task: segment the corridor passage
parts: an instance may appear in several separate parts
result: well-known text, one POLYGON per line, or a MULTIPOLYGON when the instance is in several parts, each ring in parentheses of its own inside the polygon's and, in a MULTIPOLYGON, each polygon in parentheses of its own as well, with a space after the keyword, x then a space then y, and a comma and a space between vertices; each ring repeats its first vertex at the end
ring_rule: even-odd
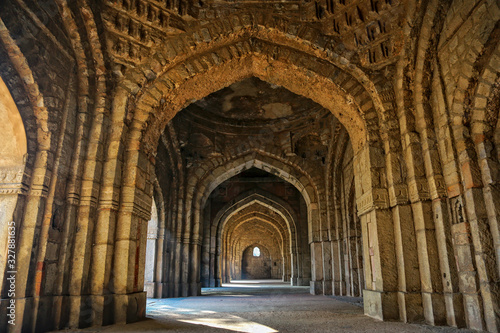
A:
POLYGON ((156 299, 147 299, 147 319, 133 324, 107 326, 66 332, 155 332, 182 333, 237 332, 266 333, 279 332, 302 333, 337 332, 473 332, 469 330, 413 324, 406 324, 399 322, 381 322, 363 315, 362 298, 331 296, 316 296, 309 294, 309 287, 293 287, 278 280, 240 280, 225 284, 220 288, 203 288, 202 296, 182 298, 156 299))

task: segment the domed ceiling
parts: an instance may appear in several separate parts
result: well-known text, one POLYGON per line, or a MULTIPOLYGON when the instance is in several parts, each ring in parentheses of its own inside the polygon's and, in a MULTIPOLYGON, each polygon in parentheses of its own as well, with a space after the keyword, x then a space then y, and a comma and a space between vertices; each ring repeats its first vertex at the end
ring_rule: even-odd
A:
POLYGON ((207 158, 221 157, 225 154, 237 154, 250 148, 268 151, 281 151, 282 156, 298 156, 311 162, 320 161, 320 165, 324 165, 328 144, 339 123, 332 113, 310 99, 297 95, 283 87, 267 83, 255 77, 251 77, 235 83, 191 104, 174 117, 173 124, 182 154, 188 168, 207 158))
POLYGON ((206 111, 221 117, 231 119, 260 120, 285 118, 299 115, 307 111, 320 109, 321 107, 309 99, 295 94, 282 87, 265 82, 255 77, 252 77, 233 84, 202 99, 192 104, 188 109, 194 109, 198 107, 206 111))
POLYGON ((235 83, 204 98, 194 103, 197 106, 207 111, 226 118, 235 119, 275 119, 289 117, 310 110, 312 106, 316 108, 319 107, 313 102, 307 98, 297 95, 282 87, 267 83, 255 77, 251 77, 242 81, 235 83))

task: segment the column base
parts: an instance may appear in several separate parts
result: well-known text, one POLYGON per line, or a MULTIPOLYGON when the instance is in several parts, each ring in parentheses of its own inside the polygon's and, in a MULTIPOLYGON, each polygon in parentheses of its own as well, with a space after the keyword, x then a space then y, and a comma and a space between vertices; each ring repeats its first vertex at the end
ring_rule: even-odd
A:
POLYGON ((322 295, 323 293, 323 281, 310 281, 310 293, 313 295, 322 295))
MULTIPOLYGON (((35 298, 31 297, 15 300, 15 326, 8 323, 9 318, 5 315, 0 317, 0 332, 31 332, 34 325, 36 332, 43 332, 69 328, 85 328, 93 326, 102 326, 115 324, 136 322, 145 318, 146 308, 146 292, 138 292, 130 294, 122 295, 111 294, 107 295, 45 296, 38 298, 38 308, 36 324, 33 320, 33 305, 35 298)), ((7 314, 11 299, 1 299, 0 304, 0 312, 7 314)))
POLYGON ((189 296, 200 296, 201 294, 201 283, 196 282, 194 283, 189 284, 189 296))
POLYGON ((423 310, 422 300, 420 292, 413 293, 401 292, 397 292, 398 301, 400 318, 401 322, 424 322, 425 320, 423 310))
POLYGON ((185 297, 189 296, 189 284, 184 282, 179 284, 179 294, 178 292, 179 297, 185 297))
POLYGON ((295 285, 300 286, 310 286, 310 279, 308 278, 299 278, 301 277, 297 278, 297 284, 295 285))
POLYGON ((486 330, 483 321, 484 315, 482 311, 482 301, 478 294, 464 294, 463 297, 465 309, 465 318, 467 322, 467 327, 474 330, 481 331, 486 330), (475 311, 475 309, 481 309, 480 311, 475 311))
POLYGON ((323 295, 332 295, 333 291, 332 285, 332 281, 330 280, 327 280, 323 281, 323 295))
POLYGON ((431 325, 446 325, 446 307, 444 298, 443 294, 423 292, 422 295, 422 299, 424 306, 424 313, 427 323, 431 325))
POLYGON ((344 296, 345 294, 345 283, 342 281, 332 281, 332 293, 335 295, 340 296, 344 296))
POLYGON ((144 291, 146 292, 147 298, 155 298, 155 294, 156 284, 155 282, 146 282, 144 285, 144 291))
POLYGON ((465 321, 466 316, 464 310, 463 297, 461 293, 444 293, 445 300, 447 317, 447 325, 461 328, 462 327, 466 327, 466 319, 465 321))
MULTIPOLYGON (((154 292, 153 297, 156 298, 162 298, 164 287, 165 283, 159 282, 155 282, 154 285, 154 292)), ((149 298, 149 295, 148 296, 149 298)))
POLYGON ((364 289, 363 293, 364 313, 366 315, 379 320, 399 320, 399 312, 398 299, 397 292, 384 292, 369 290, 364 289))
MULTIPOLYGON (((27 311, 29 312, 33 306, 33 298, 29 297, 30 298, 23 298, 15 299, 14 310, 8 308, 12 306, 11 299, 0 299, 0 313, 3 313, 0 317, 0 331, 9 333, 14 332, 20 332, 20 328, 26 328, 27 331, 32 331, 33 324, 28 320, 24 320, 24 312, 27 311), (10 321, 16 325, 9 324, 9 320, 10 321)), ((29 314, 27 317, 29 318, 29 314)))
POLYGON ((145 318, 146 308, 146 292, 138 292, 136 293, 121 295, 114 294, 114 320, 113 324, 118 324, 131 323, 136 322, 145 318))

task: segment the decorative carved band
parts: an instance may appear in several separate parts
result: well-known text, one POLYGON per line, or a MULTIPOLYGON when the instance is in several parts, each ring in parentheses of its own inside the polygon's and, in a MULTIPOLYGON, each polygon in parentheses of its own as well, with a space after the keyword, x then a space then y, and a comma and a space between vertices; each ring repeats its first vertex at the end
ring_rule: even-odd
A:
POLYGON ((401 205, 408 204, 409 200, 408 189, 407 191, 407 186, 403 184, 397 184, 392 187, 389 191, 390 206, 393 207, 397 205, 401 205))
POLYGON ((409 192, 410 200, 411 202, 415 202, 423 200, 430 200, 431 198, 429 187, 428 180, 424 178, 418 178, 420 179, 416 179, 410 180, 409 185, 409 192))
POLYGON ((27 192, 28 188, 27 184, 23 183, 24 173, 24 166, 17 166, 13 167, 0 167, 0 194, 22 194, 27 192))
POLYGON ((385 209, 389 207, 389 202, 388 193, 386 189, 373 189, 367 192, 362 195, 357 199, 357 203, 358 215, 362 215, 374 209, 385 209))

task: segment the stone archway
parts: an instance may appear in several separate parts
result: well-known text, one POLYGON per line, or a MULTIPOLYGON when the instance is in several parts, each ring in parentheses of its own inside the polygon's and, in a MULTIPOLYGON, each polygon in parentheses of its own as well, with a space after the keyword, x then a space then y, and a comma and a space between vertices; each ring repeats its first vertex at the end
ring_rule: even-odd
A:
POLYGON ((219 210, 220 216, 215 217, 215 224, 213 228, 217 230, 216 247, 216 253, 221 253, 223 258, 217 256, 215 262, 221 263, 222 273, 222 282, 229 282, 231 269, 227 266, 237 258, 237 262, 241 262, 241 253, 237 253, 251 240, 249 233, 252 228, 245 228, 248 223, 252 223, 262 231, 255 235, 262 235, 263 239, 272 234, 276 244, 267 246, 278 250, 279 254, 273 252, 274 257, 279 259, 283 274, 279 278, 294 285, 303 280, 309 285, 307 277, 308 271, 299 270, 299 266, 303 269, 303 263, 299 253, 306 252, 307 248, 297 240, 296 234, 305 231, 296 228, 297 219, 291 220, 293 212, 288 211, 276 201, 253 195, 245 197, 243 193, 242 198, 234 204, 219 210), (279 216, 272 217, 273 212, 279 216))
MULTIPOLYGON (((103 235, 93 249, 91 259, 77 260, 70 268, 79 274, 71 275, 71 326, 78 326, 78 309, 91 308, 90 312, 97 315, 90 320, 97 323, 103 322, 102 313, 113 310, 115 322, 123 322, 143 316, 145 296, 141 290, 144 277, 144 259, 147 228, 146 224, 150 216, 154 156, 148 148, 148 129, 163 123, 148 119, 147 112, 160 109, 155 105, 151 107, 127 100, 127 95, 136 89, 128 80, 114 90, 113 108, 109 116, 111 124, 107 144, 106 160, 104 164, 103 185, 96 185, 87 178, 85 185, 87 206, 78 213, 78 225, 83 227, 84 232, 79 234, 74 250, 90 248, 90 242, 87 238, 94 232, 92 223, 85 224, 86 219, 90 219, 90 213, 97 209, 96 234, 103 235), (87 282, 87 276, 82 273, 83 264, 91 266, 90 283, 93 296, 86 298, 86 305, 80 305, 80 294, 76 291, 87 282), (102 192, 97 208, 93 206, 91 193, 102 192), (103 296, 104 291, 111 291, 112 296, 103 296), (111 245, 106 242, 112 237, 111 245), (123 125, 127 117, 127 126, 123 125)), ((374 210, 386 207, 387 196, 378 176, 386 171, 379 160, 372 166, 371 159, 379 154, 381 145, 377 138, 378 118, 375 105, 380 108, 380 101, 370 99, 371 94, 364 89, 373 85, 364 77, 361 84, 352 78, 346 78, 344 73, 339 73, 329 64, 333 80, 314 74, 314 70, 302 66, 294 67, 285 61, 276 61, 259 54, 242 54, 242 58, 225 61, 224 66, 212 69, 226 74, 230 78, 230 71, 242 77, 233 76, 233 82, 243 77, 256 76, 273 83, 285 86, 294 80, 275 76, 279 73, 295 72, 297 85, 292 91, 312 97, 318 92, 324 92, 321 104, 326 106, 357 133, 356 150, 363 164, 355 171, 360 175, 368 169, 376 175, 373 180, 371 175, 359 177, 359 185, 356 192, 362 200, 363 214, 370 213, 374 210), (356 87, 356 96, 346 96, 341 85, 356 87), (370 119, 370 131, 366 131, 364 121, 359 114, 363 109, 365 117, 370 119), (269 67, 264 63, 269 60, 276 66, 269 67), (256 58, 263 62, 252 62, 256 58), (331 94, 332 90, 339 94, 331 94)), ((316 217, 312 213, 310 244, 318 262, 323 259, 324 253, 322 229, 326 228, 321 217, 319 204, 308 206, 318 213, 316 217)), ((187 100, 198 98, 203 89, 194 89, 193 82, 182 82, 187 78, 182 76, 177 84, 180 92, 184 89, 197 93, 187 98, 181 93, 178 100, 169 100, 168 106, 178 112, 187 100)), ((85 161, 85 169, 95 173, 95 149, 85 161)), ((199 224, 195 221, 191 226, 191 208, 187 213, 187 233, 191 234, 199 224)), ((377 292, 386 291, 393 281, 386 278, 383 285, 380 279, 377 292)), ((214 77, 212 72, 199 74, 197 85, 214 77)), ((99 116, 92 128, 99 134, 103 118, 99 116)), ((320 280, 323 276, 323 266, 318 264, 314 272, 320 280)), ((375 275, 382 274, 380 260, 375 260, 375 275)), ((376 257, 380 256, 377 243, 370 252, 376 257)), ((150 100, 156 93, 150 91, 144 95, 138 94, 150 100)), ((100 103, 97 112, 100 116, 107 117, 100 103)), ((220 81, 215 83, 221 88, 229 83, 220 81)), ((352 69, 341 60, 343 69, 352 69)), ((376 238, 383 228, 375 228, 376 238)), ((323 67, 314 66, 316 71, 323 71, 323 67)), ((376 221, 378 216, 372 216, 370 222, 376 221)), ((100 143, 91 148, 99 149, 100 143)), ((206 85, 210 89, 216 89, 210 85, 206 85)), ((306 191, 315 191, 311 187, 306 191)))
MULTIPOLYGON (((356 156, 354 160, 356 180, 356 195, 363 226, 363 233, 367 233, 369 222, 373 241, 381 233, 387 234, 387 229, 391 229, 392 218, 387 210, 388 198, 387 190, 378 175, 385 173, 385 160, 376 156, 383 156, 380 151, 380 143, 374 138, 370 141, 364 131, 358 130, 365 125, 355 125, 364 122, 359 115, 359 107, 355 101, 344 98, 335 83, 320 77, 311 80, 311 71, 307 75, 299 69, 293 69, 294 78, 289 80, 277 74, 290 72, 286 64, 273 60, 273 66, 262 67, 263 63, 253 60, 259 55, 251 55, 240 59, 230 60, 222 65, 213 68, 214 72, 204 72, 184 80, 177 85, 178 99, 163 98, 157 93, 155 98, 147 97, 149 106, 137 106, 135 117, 136 125, 132 125, 129 143, 133 149, 127 149, 126 164, 135 162, 144 166, 134 174, 147 179, 148 170, 152 170, 148 163, 148 150, 138 149, 142 139, 143 146, 148 146, 148 142, 154 141, 151 137, 158 129, 147 130, 144 136, 137 130, 142 127, 148 114, 144 109, 158 109, 157 102, 161 104, 170 101, 164 107, 178 109, 185 105, 187 101, 199 98, 212 91, 204 92, 207 88, 213 90, 219 76, 214 77, 215 71, 225 77, 224 81, 219 81, 220 87, 227 85, 227 79, 233 77, 229 82, 254 75, 260 78, 285 87, 293 81, 306 88, 302 93, 314 99, 313 91, 339 91, 335 101, 324 99, 321 104, 326 106, 342 119, 346 120, 348 130, 356 134, 353 144, 356 156), (345 107, 344 112, 340 112, 332 103, 345 107), (372 170, 369 174, 365 170, 372 170)), ((393 304, 397 302, 396 293, 391 293, 397 289, 397 282, 394 278, 395 264, 392 237, 386 237, 383 243, 371 242, 371 246, 365 245, 365 258, 372 258, 367 261, 372 268, 365 270, 367 281, 373 281, 369 288, 373 293, 368 292, 367 313, 379 318, 397 318, 397 311, 386 309, 382 311, 381 303, 393 304), (381 259, 381 252, 384 252, 385 259, 381 259), (387 265, 381 262, 387 260, 387 265)), ((310 224, 312 230, 309 234, 313 262, 322 260, 324 253, 323 241, 320 237, 321 219, 311 214, 312 221, 317 221, 310 224)), ((323 265, 319 264, 313 271, 313 280, 318 282, 311 287, 313 293, 321 293, 323 289, 323 265)), ((193 256, 191 262, 198 262, 199 249, 194 246, 189 251, 187 245, 183 251, 183 258, 189 257, 190 252, 193 256)), ((186 231, 196 234, 199 230, 199 218, 195 217, 194 222, 186 231)), ((137 187, 134 183, 121 187, 128 192, 137 187)), ((135 166, 131 164, 124 167, 127 172, 134 170, 135 166)), ((153 121, 154 126, 160 129, 162 121, 153 121)), ((317 204, 308 206, 319 212, 317 204)), ((191 280, 192 290, 196 290, 195 281, 191 280)), ((297 87, 291 88, 296 92, 301 93, 297 87)), ((161 114, 171 114, 168 110, 161 114)), ((128 175, 124 178, 132 180, 128 175)), ((135 196, 126 195, 131 199, 135 196)), ((376 118, 376 111, 372 114, 376 118)), ((192 203, 198 205, 196 200, 192 203)), ((369 102, 372 107, 374 102, 369 102)))
MULTIPOLYGON (((200 212, 206 201, 209 194, 219 185, 224 181, 229 179, 240 173, 253 167, 270 173, 293 185, 301 194, 307 204, 307 209, 308 229, 312 228, 312 224, 318 222, 319 214, 316 201, 317 196, 314 183, 309 183, 308 174, 302 170, 293 170, 289 172, 285 172, 280 166, 278 160, 269 156, 260 156, 254 153, 248 153, 230 161, 232 167, 228 168, 226 162, 215 166, 206 176, 197 181, 193 180, 198 184, 195 188, 199 189, 195 196, 194 203, 194 223, 200 223, 200 212), (251 159, 249 155, 253 155, 251 159)), ((215 219, 215 224, 211 227, 212 233, 216 239, 217 246, 214 250, 220 251, 222 248, 223 231, 226 223, 231 216, 257 199, 267 205, 273 200, 259 198, 258 191, 254 195, 247 193, 242 195, 248 195, 234 204, 230 204, 222 209, 215 219)), ((294 260, 298 260, 297 251, 297 242, 296 237, 297 233, 296 220, 293 220, 291 214, 282 208, 273 207, 272 210, 278 212, 287 223, 287 227, 290 239, 294 242, 290 244, 296 256, 294 260)), ((294 277, 295 281, 302 284, 309 281, 310 269, 302 268, 301 274, 294 277)), ((200 272, 199 260, 191 260, 189 264, 191 268, 194 272, 200 272)), ((309 254, 308 249, 303 250, 304 256, 309 254)), ((190 283, 200 283, 195 280, 190 283)), ((195 273, 193 278, 200 275, 195 273)), ((199 231, 194 235, 198 235, 199 231)))
MULTIPOLYGON (((289 204, 278 197, 274 196, 270 193, 260 190, 253 190, 248 192, 243 193, 220 210, 215 218, 213 228, 217 234, 216 243, 216 253, 219 253, 218 248, 222 249, 221 253, 228 253, 233 244, 226 244, 224 235, 232 231, 227 228, 236 228, 250 219, 255 219, 256 215, 252 214, 247 217, 241 217, 230 223, 229 221, 237 214, 248 207, 257 204, 265 210, 276 213, 281 219, 272 219, 262 215, 263 222, 270 223, 270 229, 276 228, 281 238, 282 274, 283 281, 288 281, 293 285, 309 285, 309 271, 304 269, 301 256, 308 252, 306 248, 299 251, 300 247, 298 218, 289 204)), ((201 253, 207 253, 208 249, 203 248, 201 253)), ((228 276, 224 270, 221 275, 223 277, 228 276)), ((202 266, 202 272, 209 270, 202 266)), ((220 259, 215 258, 218 263, 220 259)), ((232 252, 237 251, 232 248, 232 252)))
MULTIPOLYGON (((385 1, 300 1, 279 4, 266 1, 208 1, 95 0, 50 0, 38 4, 32 1, 3 1, 0 8, 0 71, 24 124, 27 150, 16 176, 4 170, 10 162, 0 161, 2 198, 13 197, 6 214, 19 222, 17 259, 20 263, 16 283, 17 320, 26 331, 131 322, 145 315, 144 273, 148 228, 153 194, 160 212, 155 254, 162 253, 161 242, 173 264, 172 275, 154 281, 157 292, 174 286, 172 294, 160 292, 161 296, 180 296, 184 290, 198 291, 194 262, 198 262, 204 215, 199 215, 207 196, 225 171, 257 161, 282 168, 312 200, 304 204, 310 219, 305 242, 313 258, 312 293, 344 294, 352 267, 338 259, 357 246, 361 226, 365 282, 365 313, 376 318, 441 324, 497 332, 500 326, 500 282, 499 175, 499 7, 498 1, 473 0, 385 1), (205 137, 215 149, 208 162, 183 165, 183 141, 171 144, 168 163, 158 157, 158 140, 164 140, 172 117, 192 102, 250 77, 283 87, 318 103, 336 117, 327 130, 305 126, 303 132, 295 129, 267 146, 251 145, 242 150, 225 149, 219 136, 205 137), (310 155, 299 151, 313 142, 324 146, 310 155), (157 169, 172 173, 158 181, 153 178, 157 169), (160 181, 165 201, 152 192, 160 181), (301 156, 321 162, 312 166, 300 162, 301 156), (164 242, 160 241, 162 228, 169 229, 164 242)), ((273 233, 266 221, 258 221, 255 227, 273 233)), ((10 302, 3 287, 1 309, 10 302)), ((166 263, 157 261, 156 273, 166 269, 166 263)), ((238 222, 249 223, 247 215, 238 222)), ((3 272, 7 264, 2 256, 3 272)))

